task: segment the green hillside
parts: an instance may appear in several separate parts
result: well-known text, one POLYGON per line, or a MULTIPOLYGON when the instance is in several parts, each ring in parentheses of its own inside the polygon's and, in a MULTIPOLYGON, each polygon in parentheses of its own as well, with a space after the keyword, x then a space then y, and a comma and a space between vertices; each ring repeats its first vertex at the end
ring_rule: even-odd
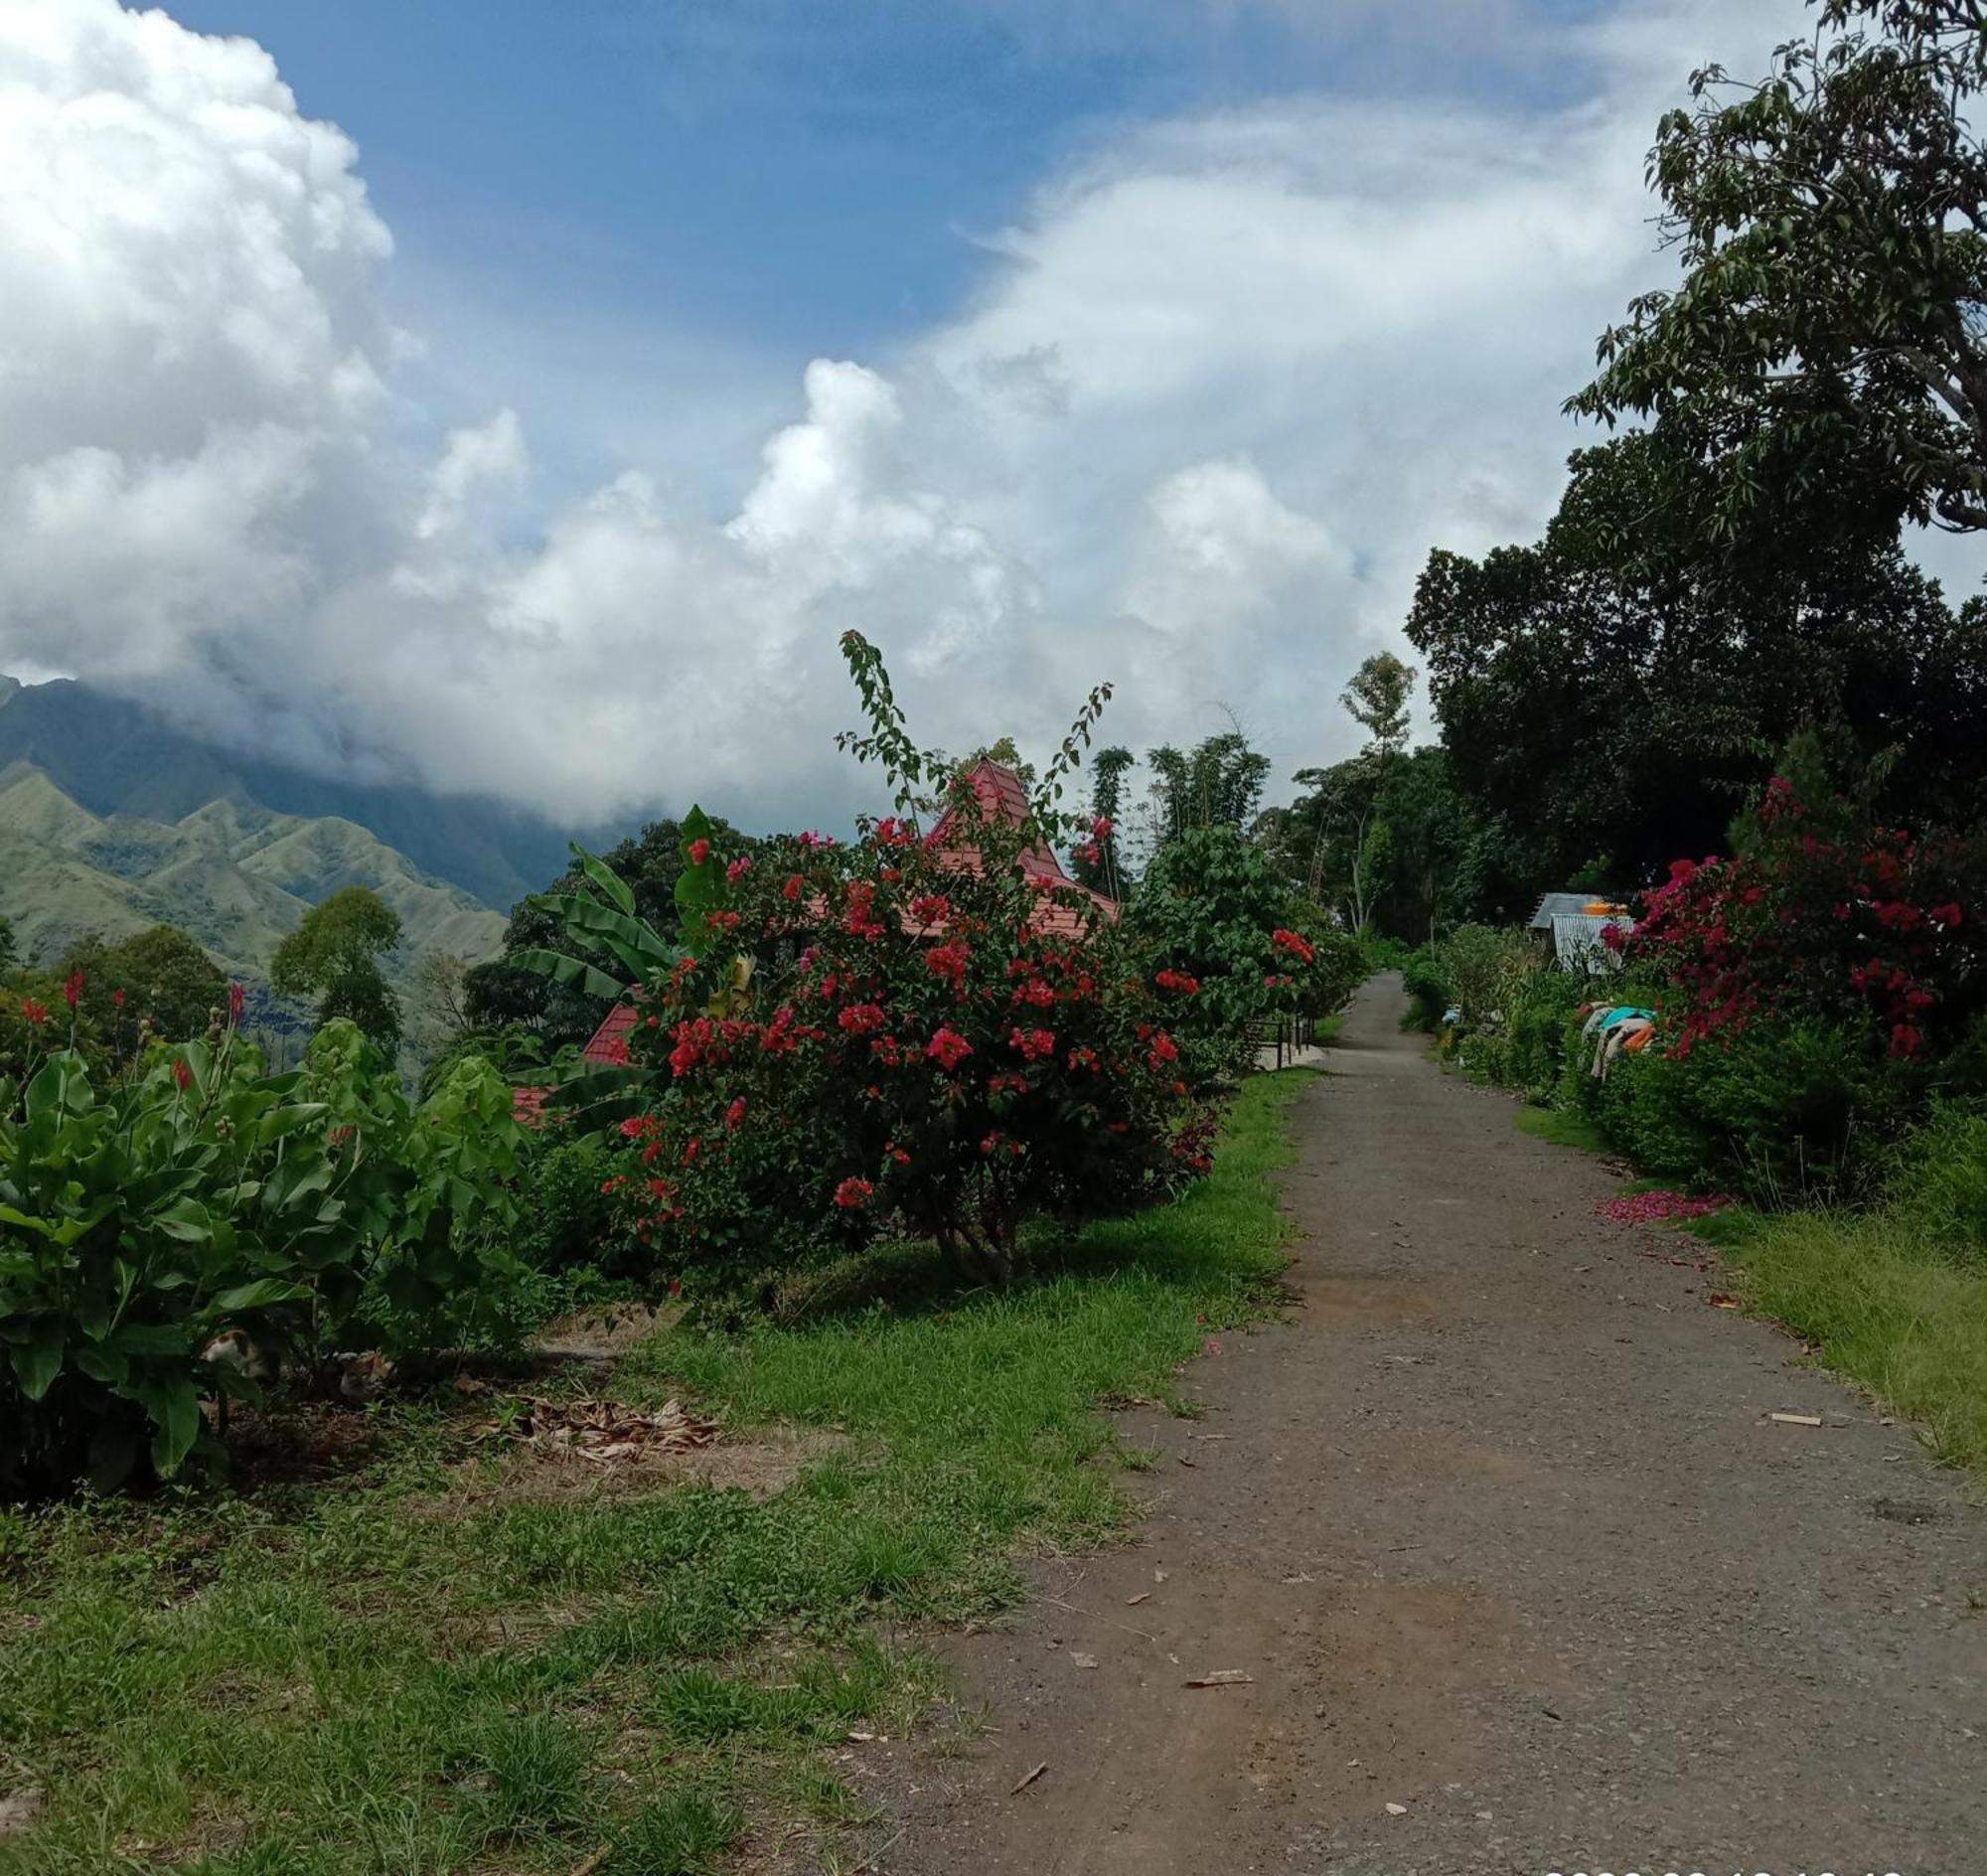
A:
POLYGON ((345 885, 360 884, 375 890, 399 914, 406 939, 394 962, 403 978, 422 951, 447 951, 474 962, 498 953, 504 919, 461 889, 423 873, 407 858, 351 821, 277 814, 233 801, 214 801, 173 822, 90 813, 34 765, 20 761, 0 770, 0 909, 12 922, 26 954, 52 956, 88 931, 113 941, 163 921, 194 935, 233 976, 262 979, 277 945, 311 906, 345 885))

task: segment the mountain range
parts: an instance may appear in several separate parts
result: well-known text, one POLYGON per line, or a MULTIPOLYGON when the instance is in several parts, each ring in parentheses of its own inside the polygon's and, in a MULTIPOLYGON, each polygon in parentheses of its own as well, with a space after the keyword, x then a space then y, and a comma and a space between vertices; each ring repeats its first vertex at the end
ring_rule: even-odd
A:
POLYGON ((100 818, 130 817, 172 825, 219 801, 304 819, 334 818, 365 830, 426 873, 454 884, 490 908, 507 909, 526 894, 542 888, 567 865, 569 834, 594 846, 611 845, 626 829, 564 830, 504 802, 477 796, 441 794, 408 784, 351 782, 224 748, 178 728, 152 709, 79 682, 61 680, 29 686, 0 675, 0 771, 24 761, 39 769, 72 801, 100 818))
POLYGON ((71 941, 92 931, 113 942, 162 921, 193 934, 232 978, 263 979, 277 945, 315 903, 347 884, 370 886, 400 915, 404 937, 393 976, 404 978, 422 951, 446 951, 472 962, 496 955, 506 920, 459 887, 425 873, 363 827, 335 817, 304 818, 220 799, 172 822, 127 815, 99 817, 68 795, 41 768, 18 760, 0 771, 0 909, 12 922, 24 956, 58 957, 71 941))

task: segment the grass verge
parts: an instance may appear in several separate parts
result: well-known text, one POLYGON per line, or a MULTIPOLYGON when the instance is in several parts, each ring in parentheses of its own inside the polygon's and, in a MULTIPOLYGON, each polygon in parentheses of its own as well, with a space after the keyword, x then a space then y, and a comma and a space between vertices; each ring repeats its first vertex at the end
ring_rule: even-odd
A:
POLYGON ((861 1812, 824 1748, 858 1726, 897 1732, 934 1696, 937 1674, 904 1635, 910 1622, 988 1613, 1019 1597, 1018 1553, 1101 1540, 1127 1515, 1101 1400, 1166 1395, 1207 1330, 1258 1315, 1273 1292, 1287 1234, 1269 1173, 1292 1157, 1284 1115, 1302 1073, 1249 1080, 1233 1108, 1212 1175, 1175 1204, 1090 1229, 1014 1294, 950 1297, 902 1251, 914 1311, 873 1304, 823 1321, 720 1337, 671 1331, 637 1350, 613 1384, 634 1398, 688 1390, 738 1432, 774 1420, 836 1431, 841 1441, 770 1498, 699 1486, 542 1501, 507 1492, 501 1471, 459 1463, 436 1417, 396 1412, 371 1469, 328 1484, 0 1513, 0 1796, 41 1789, 48 1806, 38 1827, 0 1848, 6 1876, 68 1876, 171 1864, 211 1876, 421 1876, 459 1871, 565 1872, 599 1851, 598 1876, 699 1876, 740 1840, 809 1824, 828 1832, 861 1812))
POLYGON ((1516 1109, 1515 1120, 1519 1130, 1535 1138, 1599 1155, 1607 1154, 1612 1150, 1600 1126, 1587 1116, 1567 1110, 1524 1104, 1516 1109))
POLYGON ((1921 1424, 1932 1450, 1945 1461, 1987 1477, 1987 1274, 1942 1260, 1919 1232, 1882 1210, 1873 1213, 1801 1212, 1771 1216, 1740 1211, 1712 1215, 1704 1232, 1737 1270, 1742 1301, 1815 1346, 1822 1363, 1860 1383, 1903 1416, 1921 1424))

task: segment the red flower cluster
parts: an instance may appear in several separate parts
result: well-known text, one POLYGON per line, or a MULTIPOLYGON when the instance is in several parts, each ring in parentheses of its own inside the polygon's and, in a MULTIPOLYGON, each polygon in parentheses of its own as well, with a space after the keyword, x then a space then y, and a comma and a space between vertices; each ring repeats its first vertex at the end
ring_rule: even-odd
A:
POLYGON ((1287 952, 1303 964, 1309 965, 1314 959, 1314 947, 1297 931, 1279 927, 1272 932, 1272 943, 1275 948, 1287 952))

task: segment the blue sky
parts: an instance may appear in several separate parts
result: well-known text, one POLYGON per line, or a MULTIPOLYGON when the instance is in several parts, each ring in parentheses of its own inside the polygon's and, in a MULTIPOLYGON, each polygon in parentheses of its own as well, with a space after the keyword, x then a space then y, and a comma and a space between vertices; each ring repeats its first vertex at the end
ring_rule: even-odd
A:
POLYGON ((715 341, 801 357, 874 350, 947 314, 986 267, 977 238, 1006 224, 1045 175, 1134 125, 1311 90, 1414 95, 1436 110, 1445 94, 1551 95, 1569 80, 1561 62, 1533 57, 1555 25, 1605 11, 1605 0, 1478 8, 1498 29, 1402 30, 1387 5, 1174 5, 1165 0, 1068 7, 961 0, 183 0, 174 16, 206 32, 247 33, 272 53, 307 114, 332 118, 358 140, 374 197, 415 267, 513 279, 535 297, 548 287, 596 309, 619 308, 715 341))
POLYGON ((836 645, 851 625, 880 642, 923 741, 1049 747, 1093 683, 1118 686, 1106 733, 1139 749, 1243 724, 1282 776, 1346 754, 1357 736, 1335 700, 1361 657, 1399 647, 1416 577, 1437 546, 1474 553, 1542 531, 1581 433, 1562 413, 1605 324, 1664 274, 1642 171, 1656 120, 1707 59, 1748 72, 1809 15, 1799 0, 44 0, 0 11, 0 348, 38 366, 0 379, 0 670, 69 671, 168 704, 197 728, 303 761, 509 795, 579 824, 705 799, 748 826, 831 820, 866 799, 832 741, 850 713, 836 645))

